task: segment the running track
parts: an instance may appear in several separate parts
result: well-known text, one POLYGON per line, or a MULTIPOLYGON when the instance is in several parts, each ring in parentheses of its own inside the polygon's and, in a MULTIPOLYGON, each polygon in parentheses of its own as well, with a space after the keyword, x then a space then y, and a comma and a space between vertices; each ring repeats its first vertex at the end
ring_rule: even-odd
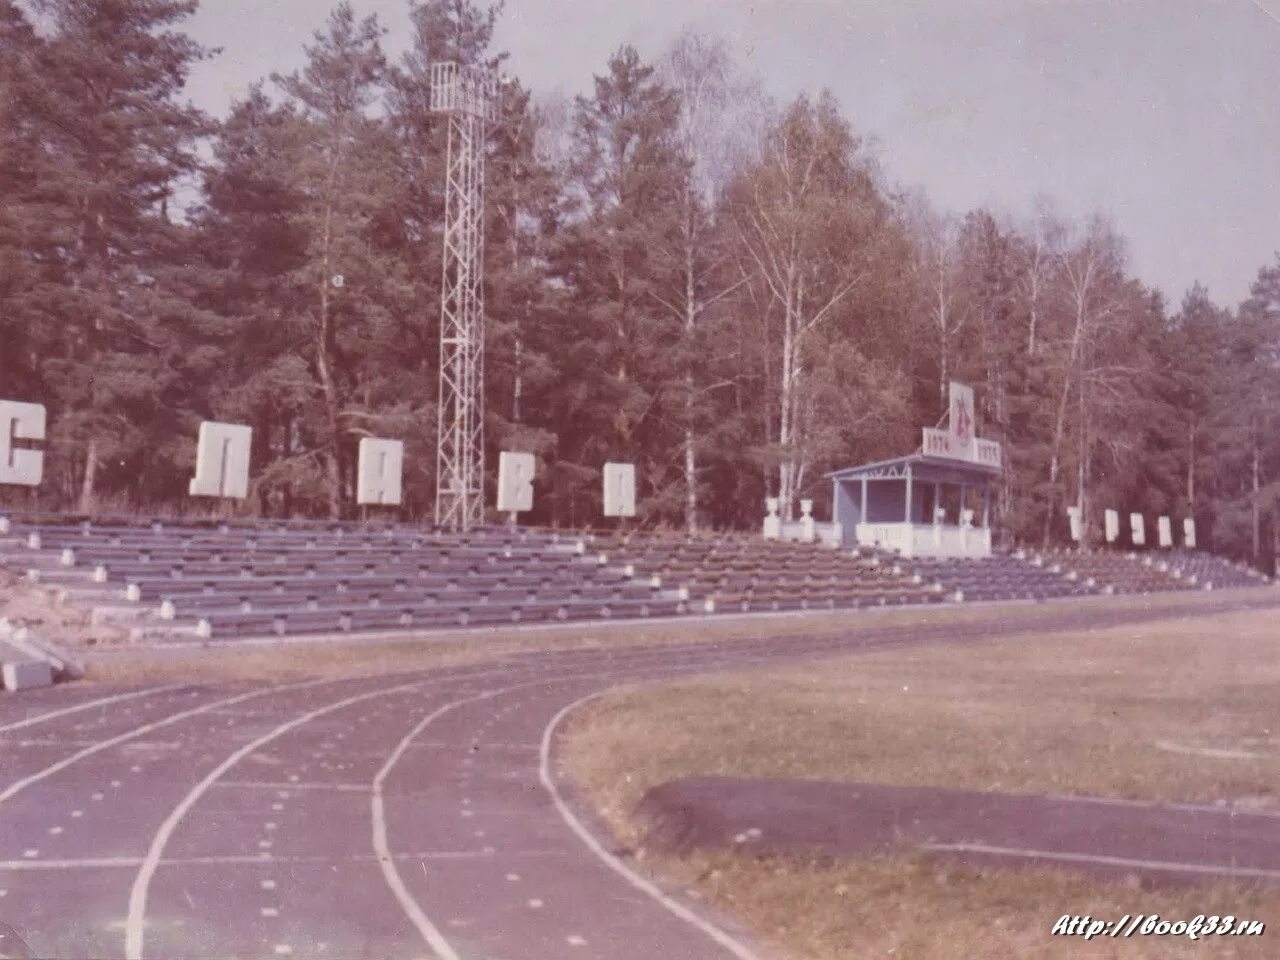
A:
MULTIPOLYGON (((566 792, 552 750, 559 725, 573 707, 620 683, 662 680, 711 671, 925 642, 966 642, 1028 627, 994 607, 990 622, 893 627, 842 637, 796 637, 691 646, 550 652, 406 675, 297 683, 159 687, 127 691, 74 687, 0 701, 0 915, 41 957, 324 957, 381 960, 560 960, 575 956, 621 960, 707 960, 763 957, 740 932, 679 892, 662 890, 614 855, 566 792)), ((1064 603, 1052 623, 1037 622, 1036 629, 1112 626, 1159 614, 1064 603)), ((1242 596, 1236 606, 1275 606, 1278 599, 1242 596)))

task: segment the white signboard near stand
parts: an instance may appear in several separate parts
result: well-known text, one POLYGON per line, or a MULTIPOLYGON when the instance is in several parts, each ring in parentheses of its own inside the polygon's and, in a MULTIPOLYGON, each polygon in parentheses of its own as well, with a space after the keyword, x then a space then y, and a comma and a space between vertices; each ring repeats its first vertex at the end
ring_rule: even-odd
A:
POLYGON ((1183 523, 1184 545, 1189 549, 1196 549, 1196 530, 1194 518, 1184 518, 1183 523))
POLYGON ((42 480, 43 464, 43 452, 18 448, 13 445, 13 440, 45 440, 47 416, 44 405, 14 401, 0 400, 0 484, 10 485, 38 486, 42 480))
POLYGON ((535 476, 536 462, 534 454, 523 452, 501 451, 499 458, 499 472, 496 510, 513 514, 531 510, 533 505, 533 481, 535 476))
POLYGON ((1158 519, 1158 542, 1160 547, 1165 548, 1169 548, 1173 546, 1173 542, 1171 522, 1169 516, 1160 516, 1158 519))
POLYGON ((1107 509, 1105 512, 1105 537, 1107 543, 1113 543, 1118 540, 1120 532, 1120 526, 1119 515, 1117 511, 1113 509, 1107 509))
POLYGON ((603 465, 603 512, 606 517, 634 517, 636 512, 635 464, 610 462, 603 465))
POLYGON ((357 502, 361 505, 400 505, 402 501, 402 482, 404 445, 403 441, 366 437, 360 440, 357 475, 357 502))
POLYGON ((1077 543, 1081 542, 1082 538, 1082 519, 1080 506, 1068 506, 1067 509, 1070 525, 1070 532, 1072 540, 1077 543))
POLYGON ((1145 527, 1144 518, 1141 513, 1130 513, 1131 536, 1133 544, 1141 546, 1145 544, 1145 527))
POLYGON ((200 424, 198 439, 196 474, 189 483, 189 495, 242 499, 248 494, 248 478, 252 428, 244 425, 205 421, 200 424))

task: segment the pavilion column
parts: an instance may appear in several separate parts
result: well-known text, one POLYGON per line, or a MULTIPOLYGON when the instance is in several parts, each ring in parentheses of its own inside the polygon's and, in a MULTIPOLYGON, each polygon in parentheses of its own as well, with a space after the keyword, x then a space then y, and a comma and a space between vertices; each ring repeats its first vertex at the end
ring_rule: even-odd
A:
POLYGON ((869 523, 867 514, 868 506, 868 480, 864 475, 861 479, 861 504, 860 523, 869 523))
POLYGON ((905 484, 905 504, 904 519, 906 523, 911 523, 912 519, 913 479, 912 472, 908 463, 905 484))
POLYGON ((928 518, 931 522, 936 522, 937 510, 941 504, 941 483, 935 481, 933 488, 934 494, 933 511, 933 515, 928 518))
POLYGON ((989 528, 989 517, 990 497, 989 488, 985 486, 982 489, 982 524, 984 528, 989 528))

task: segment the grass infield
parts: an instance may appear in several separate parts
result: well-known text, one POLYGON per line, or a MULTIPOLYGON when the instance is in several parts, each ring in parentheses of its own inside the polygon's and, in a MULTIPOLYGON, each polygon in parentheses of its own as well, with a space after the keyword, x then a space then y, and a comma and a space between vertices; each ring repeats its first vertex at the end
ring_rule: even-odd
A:
POLYGON ((1224 883, 1147 889, 1140 883, 1104 882, 1060 871, 951 868, 910 856, 813 863, 727 852, 676 859, 647 854, 631 812, 649 786, 690 775, 805 777, 1018 792, 1045 792, 1280 807, 1280 636, 1273 611, 1248 611, 1098 630, 1024 634, 971 644, 883 651, 805 666, 755 670, 619 691, 585 708, 571 720, 564 745, 565 761, 618 838, 659 871, 735 914, 786 956, 819 960, 890 956, 934 960, 975 957, 1271 957, 1280 955, 1280 889, 1224 883), (1063 914, 1088 914, 1107 921, 1138 913, 1186 920, 1200 913, 1264 920, 1269 929, 1260 937, 1191 941, 1167 936, 1095 941, 1049 935, 1063 914))

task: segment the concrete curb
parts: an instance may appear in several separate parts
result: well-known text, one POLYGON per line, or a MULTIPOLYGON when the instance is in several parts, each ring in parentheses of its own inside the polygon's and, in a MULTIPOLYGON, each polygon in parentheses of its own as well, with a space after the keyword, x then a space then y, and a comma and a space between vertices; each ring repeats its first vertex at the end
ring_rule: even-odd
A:
POLYGON ((20 652, 28 659, 24 661, 8 661, 20 663, 39 663, 47 665, 53 678, 59 680, 69 680, 83 677, 85 670, 82 662, 72 657, 50 641, 37 638, 29 627, 18 625, 6 617, 0 619, 0 639, 10 647, 20 652))

